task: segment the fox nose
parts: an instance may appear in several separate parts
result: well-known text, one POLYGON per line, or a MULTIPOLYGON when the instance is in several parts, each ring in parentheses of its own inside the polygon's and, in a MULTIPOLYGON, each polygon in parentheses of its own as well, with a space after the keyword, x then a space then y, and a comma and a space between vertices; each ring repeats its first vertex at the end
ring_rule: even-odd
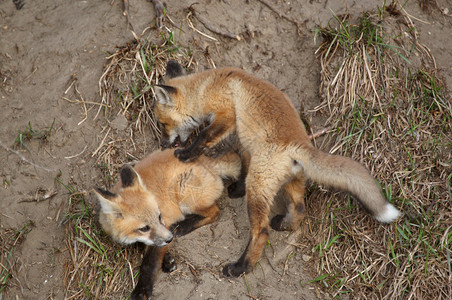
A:
POLYGON ((168 140, 161 140, 160 145, 160 146, 162 149, 166 149, 171 147, 171 145, 168 140))
POLYGON ((170 236, 170 237, 165 240, 165 241, 167 244, 171 243, 173 239, 173 235, 170 236))

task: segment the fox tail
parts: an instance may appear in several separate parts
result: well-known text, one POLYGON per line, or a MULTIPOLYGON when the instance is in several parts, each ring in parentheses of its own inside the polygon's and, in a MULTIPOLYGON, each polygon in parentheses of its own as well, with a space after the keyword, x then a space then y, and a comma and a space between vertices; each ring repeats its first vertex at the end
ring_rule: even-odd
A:
POLYGON ((351 159, 346 157, 328 154, 311 146, 307 149, 308 155, 300 156, 305 158, 296 160, 301 166, 306 176, 316 182, 342 190, 349 192, 359 200, 363 205, 373 216, 377 221, 385 223, 389 223, 397 219, 400 214, 399 210, 387 201, 383 195, 379 186, 376 181, 370 174, 368 170, 359 163, 351 159))

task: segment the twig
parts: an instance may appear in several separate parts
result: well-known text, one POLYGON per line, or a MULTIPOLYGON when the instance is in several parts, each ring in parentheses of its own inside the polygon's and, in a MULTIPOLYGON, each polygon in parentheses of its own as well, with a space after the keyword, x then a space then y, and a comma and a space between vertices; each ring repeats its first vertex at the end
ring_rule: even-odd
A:
POLYGON ((44 195, 41 199, 38 197, 33 198, 33 197, 19 201, 18 202, 18 203, 27 202, 35 202, 39 203, 41 201, 45 200, 50 199, 55 196, 58 192, 57 191, 53 191, 44 195))
POLYGON ((190 11, 186 18, 187 20, 187 22, 190 28, 191 28, 195 31, 203 36, 213 40, 216 41, 218 41, 219 40, 206 34, 202 32, 195 28, 190 19, 189 18, 191 14, 192 16, 192 14, 190 11))
POLYGON ((363 57, 365 68, 368 74, 370 83, 371 83, 371 86, 378 101, 380 109, 382 107, 381 105, 380 98, 377 91, 372 79, 372 75, 369 66, 367 62, 367 57, 365 49, 365 47, 363 47, 363 57))
POLYGON ((381 57, 380 49, 379 47, 375 47, 376 50, 376 54, 378 62, 379 67, 378 69, 380 76, 381 83, 383 87, 383 91, 386 91, 386 82, 385 82, 382 70, 383 70, 381 62, 381 60, 380 55, 381 57))
POLYGON ((274 12, 281 18, 285 19, 290 22, 296 25, 297 29, 297 33, 300 38, 302 37, 302 33, 301 26, 305 24, 306 22, 307 21, 302 22, 298 22, 290 17, 280 12, 279 11, 279 10, 275 8, 269 3, 265 0, 257 0, 269 8, 274 12))
POLYGON ((128 261, 127 260, 129 268, 129 269, 131 276, 132 283, 132 287, 135 287, 135 279, 133 275, 134 275, 133 272, 132 266, 130 262, 128 261))
POLYGON ((163 25, 163 20, 164 16, 165 8, 163 4, 160 0, 152 0, 153 3, 155 8, 156 14, 156 24, 157 28, 161 29, 163 25))
POLYGON ((0 146, 5 149, 5 150, 15 154, 21 158, 24 161, 29 164, 33 166, 44 170, 48 172, 52 172, 56 171, 55 169, 51 169, 41 166, 30 161, 23 156, 23 155, 16 151, 4 145, 4 144, 1 140, 0 142, 0 146))
POLYGON ((241 37, 238 35, 227 31, 223 31, 217 27, 209 23, 209 21, 201 15, 196 12, 193 6, 194 5, 198 3, 192 3, 188 8, 188 9, 205 27, 209 30, 213 32, 228 38, 235 39, 240 41, 241 37))
POLYGON ((422 23, 430 25, 431 23, 428 22, 418 18, 411 15, 406 11, 402 5, 400 5, 402 11, 411 19, 411 18, 416 20, 422 23))
POLYGON ((97 153, 103 146, 108 135, 111 129, 111 127, 110 127, 107 132, 98 148, 93 152, 92 157, 94 157, 97 153))
POLYGON ((130 21, 129 14, 129 1, 127 0, 123 0, 123 1, 124 8, 123 15, 126 16, 127 22, 130 27, 131 27, 131 28, 133 32, 133 27, 130 21))
POLYGON ((196 266, 193 266, 190 262, 186 261, 184 262, 188 265, 189 269, 194 277, 195 281, 197 281, 199 277, 199 276, 195 267, 196 266))
POLYGON ((85 116, 83 120, 78 123, 78 125, 82 124, 86 119, 87 121, 88 115, 88 111, 87 109, 85 100, 79 91, 77 87, 77 85, 75 85, 75 90, 79 95, 83 105, 84 111, 85 116))
POLYGON ((143 61, 141 57, 141 55, 138 51, 135 56, 136 58, 139 62, 144 75, 146 79, 148 85, 151 85, 151 81, 145 69, 145 67, 143 61))
POLYGON ((104 106, 108 108, 110 108, 112 107, 108 105, 103 103, 93 102, 88 101, 74 100, 69 99, 65 97, 63 97, 61 98, 67 101, 72 103, 89 104, 95 105, 104 106))
POLYGON ((260 299, 250 294, 247 294, 245 295, 254 300, 258 300, 260 299))
POLYGON ((76 73, 74 73, 70 76, 70 80, 67 81, 70 82, 69 87, 65 90, 64 95, 68 95, 67 94, 69 91, 78 80, 76 73))
POLYGON ((84 153, 87 148, 87 145, 85 145, 84 149, 78 154, 70 156, 63 157, 66 159, 71 159, 76 157, 79 156, 84 153))
POLYGON ((308 136, 310 140, 314 139, 328 132, 331 128, 331 126, 324 128, 321 130, 311 134, 311 135, 308 136))
POLYGON ((31 77, 37 70, 37 67, 34 67, 31 73, 26 77, 25 77, 23 81, 25 81, 31 77))
POLYGON ((282 280, 288 268, 288 262, 290 257, 293 253, 293 251, 292 251, 287 255, 284 265, 283 272, 281 276, 280 280, 282 280))

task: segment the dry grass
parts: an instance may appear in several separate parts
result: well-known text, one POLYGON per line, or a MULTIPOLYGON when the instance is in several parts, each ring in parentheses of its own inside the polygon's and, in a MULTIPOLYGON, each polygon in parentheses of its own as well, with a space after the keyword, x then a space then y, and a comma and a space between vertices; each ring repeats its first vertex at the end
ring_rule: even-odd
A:
POLYGON ((3 291, 9 286, 14 285, 18 286, 21 291, 24 288, 17 275, 22 266, 21 258, 15 255, 17 249, 25 238, 25 235, 32 231, 33 223, 30 221, 23 225, 22 228, 17 229, 9 228, 4 228, 0 220, 0 299, 2 299, 3 291))
POLYGON ((161 83, 165 70, 167 61, 171 59, 176 60, 184 66, 190 69, 193 59, 190 51, 177 46, 174 33, 165 34, 161 32, 161 41, 159 45, 149 39, 135 37, 137 38, 125 46, 120 48, 108 57, 109 61, 101 78, 100 77, 99 85, 102 101, 107 107, 119 107, 119 114, 125 115, 129 121, 134 122, 136 129, 142 134, 144 127, 151 126, 151 131, 158 139, 159 135, 159 131, 156 125, 156 121, 151 108, 153 104, 154 92, 152 86, 161 83))
POLYGON ((127 247, 119 247, 105 235, 97 221, 97 217, 86 201, 83 193, 77 192, 71 184, 63 184, 70 194, 69 199, 69 210, 62 220, 62 224, 66 224, 66 242, 71 258, 66 262, 64 276, 64 285, 66 290, 65 299, 127 299, 136 276, 142 250, 138 245, 127 247))
POLYGON ((318 254, 319 260, 317 281, 321 282, 335 298, 345 294, 353 298, 450 299, 452 295, 451 284, 452 275, 451 270, 452 213, 451 204, 451 164, 452 154, 451 126, 452 106, 436 70, 435 62, 427 47, 419 43, 410 19, 399 12, 395 6, 380 8, 377 14, 365 14, 355 22, 346 17, 336 17, 329 26, 318 30, 324 41, 317 50, 322 69, 320 92, 324 99, 323 104, 315 111, 327 114, 329 118, 326 125, 332 126, 334 133, 324 140, 319 148, 330 148, 331 153, 350 156, 366 165, 379 181, 388 200, 404 211, 405 215, 392 225, 381 225, 374 221, 350 198, 328 193, 317 187, 313 188, 309 199, 324 198, 328 200, 310 203, 311 217, 307 218, 304 228, 307 236, 311 236, 310 243, 301 246, 318 254))
MULTIPOLYGON (((309 215, 303 226, 307 243, 300 241, 299 247, 318 254, 317 271, 319 276, 314 281, 322 284, 335 297, 370 298, 451 298, 451 277, 450 246, 452 235, 450 182, 451 178, 451 107, 437 74, 434 60, 427 47, 420 45, 411 21, 398 10, 396 6, 381 8, 377 15, 364 15, 356 26, 348 19, 336 18, 336 29, 331 26, 318 30, 324 41, 318 51, 322 69, 320 90, 325 100, 317 112, 329 115, 328 125, 336 131, 317 146, 321 148, 331 148, 333 153, 350 156, 366 165, 380 182, 389 201, 402 208, 406 215, 395 224, 383 225, 376 222, 346 195, 329 193, 317 186, 311 187, 308 197, 309 215), (320 197, 325 200, 309 201, 320 197)), ((146 132, 152 132, 158 139, 158 129, 151 109, 153 96, 152 85, 161 83, 167 61, 174 58, 189 69, 196 61, 189 51, 177 47, 174 34, 162 35, 159 44, 144 38, 139 38, 111 54, 99 83, 102 101, 98 111, 111 120, 122 115, 128 122, 127 134, 118 134, 110 125, 104 128, 97 150, 92 153, 104 175, 104 183, 109 188, 123 163, 141 158, 146 148, 146 132)), ((96 221, 97 217, 85 199, 85 195, 66 184, 70 196, 70 209, 64 220, 67 224, 67 245, 71 255, 65 269, 65 285, 68 298, 127 298, 133 286, 142 250, 138 247, 119 247, 103 233, 96 221)))
MULTIPOLYGON (((110 187, 114 184, 122 164, 137 161, 153 148, 156 143, 148 140, 150 135, 158 140, 160 134, 151 109, 154 96, 152 85, 162 83, 167 61, 171 59, 178 61, 189 70, 197 63, 189 50, 178 47, 175 34, 161 32, 159 38, 138 38, 111 54, 99 82, 101 100, 96 117, 101 113, 110 121, 100 134, 99 145, 91 155, 96 158, 98 167, 104 177, 96 185, 110 187), (115 130, 110 122, 120 116, 128 124, 125 131, 115 130)), ((70 255, 65 267, 64 284, 66 291, 65 299, 128 299, 135 283, 144 247, 143 245, 121 246, 113 242, 102 230, 93 203, 88 203, 84 193, 77 191, 74 184, 60 182, 69 192, 69 209, 62 222, 66 225, 66 240, 70 255)))
POLYGON ((154 140, 159 140, 160 134, 152 109, 154 96, 153 85, 162 84, 167 61, 171 59, 176 60, 188 69, 192 68, 196 63, 189 49, 180 48, 177 44, 177 34, 173 33, 161 32, 159 38, 144 37, 136 39, 122 47, 108 57, 108 62, 99 81, 100 94, 102 99, 96 117, 102 112, 110 120, 120 117, 132 125, 127 127, 127 135, 121 135, 115 134, 110 125, 104 128, 99 146, 91 155, 95 157, 105 176, 105 180, 108 186, 111 184, 115 171, 121 167, 124 163, 137 160, 145 154, 149 144, 155 144, 152 140, 150 143, 147 137, 151 136, 154 140))
POLYGON ((438 8, 438 5, 437 0, 419 0, 419 6, 425 11, 430 12, 434 9, 432 8, 438 8))

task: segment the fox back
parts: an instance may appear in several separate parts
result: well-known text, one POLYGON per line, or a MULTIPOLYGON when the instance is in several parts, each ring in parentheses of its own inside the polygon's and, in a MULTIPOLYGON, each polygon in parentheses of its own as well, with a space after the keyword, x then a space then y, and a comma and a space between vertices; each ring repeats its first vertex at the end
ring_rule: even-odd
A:
MULTIPOLYGON (((391 222, 399 215, 398 211, 384 199, 379 187, 366 169, 360 164, 348 158, 325 153, 317 149, 312 145, 298 114, 288 97, 267 81, 261 80, 239 69, 233 68, 225 68, 205 71, 200 73, 186 75, 172 63, 168 63, 167 69, 171 69, 169 78, 164 85, 155 87, 156 101, 154 112, 162 124, 169 145, 178 139, 185 141, 191 132, 203 122, 208 121, 212 124, 207 129, 203 130, 193 144, 175 154, 183 161, 191 161, 232 134, 237 135, 242 148, 250 154, 253 167, 261 169, 259 178, 275 178, 275 181, 285 182, 300 173, 317 182, 347 191, 359 199, 362 204, 370 211, 377 220, 384 222, 391 222), (268 162, 275 159, 280 156, 279 163, 275 162, 274 168, 268 162)), ((246 181, 256 178, 254 174, 246 181)), ((268 194, 269 201, 271 204, 272 196, 268 194)), ((258 185, 266 185, 261 181, 258 185)))

